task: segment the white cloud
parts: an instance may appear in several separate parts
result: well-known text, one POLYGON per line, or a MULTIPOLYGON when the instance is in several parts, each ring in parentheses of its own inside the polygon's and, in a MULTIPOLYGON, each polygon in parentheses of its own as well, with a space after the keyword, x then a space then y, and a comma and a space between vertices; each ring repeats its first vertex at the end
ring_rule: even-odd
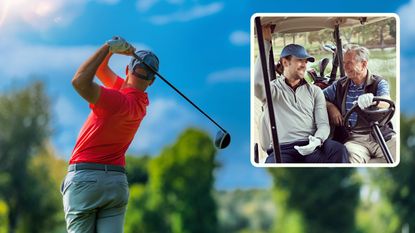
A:
POLYGON ((162 15, 158 15, 150 17, 150 22, 157 25, 164 25, 169 23, 178 22, 187 22, 196 19, 204 17, 215 14, 219 12, 223 9, 223 3, 217 2, 216 3, 212 3, 208 5, 199 5, 194 7, 189 10, 185 11, 181 10, 170 14, 162 15))
POLYGON ((119 3, 121 1, 119 0, 95 0, 99 3, 110 5, 115 5, 119 3))
POLYGON ((249 33, 242 31, 235 31, 233 32, 232 32, 229 38, 232 44, 239 46, 244 45, 246 45, 250 43, 250 37, 249 33))
POLYGON ((72 131, 66 130, 53 137, 53 145, 56 150, 58 155, 62 157, 63 159, 68 160, 70 159, 76 140, 78 132, 76 131, 72 131))
POLYGON ((52 74, 56 71, 63 70, 74 69, 78 66, 85 60, 95 51, 96 47, 90 46, 84 46, 62 47, 57 46, 35 45, 26 44, 18 41, 11 42, 0 43, 0 50, 1 54, 0 59, 0 73, 5 77, 9 78, 26 76, 32 74, 52 74))
MULTIPOLYGON (((160 0, 137 0, 136 5, 138 11, 141 12, 146 12, 148 11, 158 3, 160 3, 160 0)), ((175 5, 176 6, 181 5, 185 3, 185 0, 166 0, 167 3, 171 5, 175 5)), ((164 7, 166 7, 166 4, 162 3, 164 4, 164 7)))
POLYGON ((81 13, 88 0, 43 0, 37 1, 15 0, 5 0, 3 5, 9 3, 8 11, 2 14, 6 15, 2 25, 0 23, 0 28, 3 26, 15 27, 15 23, 23 22, 29 25, 34 29, 43 30, 55 25, 67 25, 77 16, 81 13))
POLYGON ((410 109, 404 109, 407 108, 412 108, 413 110, 413 104, 412 104, 415 97, 415 94, 413 90, 415 89, 415 83, 412 78, 413 70, 413 64, 415 64, 415 58, 402 57, 401 62, 401 72, 400 95, 401 99, 402 107, 404 111, 410 109))
MULTIPOLYGON (((56 72, 68 71, 75 72, 78 66, 94 53, 99 47, 99 45, 63 46, 34 45, 15 40, 3 40, 0 44, 0 74, 2 74, 3 79, 8 78, 25 77, 31 74, 43 74, 50 75, 56 72)), ((116 73, 123 75, 125 72, 125 67, 128 63, 130 58, 126 56, 114 55, 110 61, 110 65, 116 73)), ((137 49, 150 49, 146 44, 133 43, 137 49)))
MULTIPOLYGON (((2 0, 0 3, 0 30, 6 27, 12 31, 22 30, 25 28, 18 24, 22 22, 29 25, 32 29, 41 30, 45 30, 53 26, 65 26, 69 24, 78 16, 82 13, 85 7, 91 0, 35 0, 37 1, 29 0, 2 0)), ((120 0, 94 0, 101 4, 114 5, 120 2, 120 0)))
POLYGON ((53 112, 55 128, 59 128, 59 131, 55 132, 54 143, 59 153, 68 160, 73 149, 79 131, 81 127, 83 122, 86 118, 86 116, 83 116, 70 100, 64 96, 60 95, 59 97, 54 99, 53 106, 53 112))
POLYGON ((54 113, 56 117, 57 123, 65 127, 80 127, 80 122, 81 124, 84 119, 84 118, 79 112, 75 106, 73 105, 69 99, 63 96, 59 96, 59 97, 54 99, 54 113))
POLYGON ((225 70, 219 71, 209 74, 207 79, 208 83, 212 83, 231 82, 242 82, 249 81, 250 73, 250 72, 249 68, 243 67, 233 67, 235 68, 230 68, 225 70))
POLYGON ((413 27, 412 23, 415 22, 415 13, 414 15, 415 9, 415 0, 413 0, 398 9, 398 13, 400 17, 401 27, 401 38, 402 46, 411 46, 413 42, 413 39, 415 35, 415 27, 413 27))
POLYGON ((139 12, 145 12, 147 11, 157 3, 160 1, 158 0, 139 0, 136 2, 136 6, 139 12))
POLYGON ((194 118, 194 112, 192 112, 172 99, 159 98, 154 100, 150 100, 150 104, 147 110, 147 114, 142 122, 134 139, 130 147, 133 151, 137 151, 140 153, 158 153, 166 144, 173 143, 173 141, 185 128, 189 127, 194 118))

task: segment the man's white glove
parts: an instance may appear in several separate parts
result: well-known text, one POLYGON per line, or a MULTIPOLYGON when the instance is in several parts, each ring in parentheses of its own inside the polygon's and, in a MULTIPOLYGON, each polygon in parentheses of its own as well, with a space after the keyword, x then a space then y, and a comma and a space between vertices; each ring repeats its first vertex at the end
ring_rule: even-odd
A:
POLYGON ((126 54, 129 52, 133 52, 134 51, 134 47, 129 44, 126 40, 119 36, 114 36, 114 37, 106 42, 109 46, 109 50, 113 53, 126 54))
POLYGON ((357 101, 358 105, 362 110, 372 105, 374 96, 372 93, 365 93, 367 94, 363 94, 359 96, 357 101))
POLYGON ((322 144, 322 141, 318 138, 315 137, 311 135, 309 137, 309 144, 308 144, 304 146, 294 146, 294 147, 301 155, 305 156, 311 154, 316 148, 322 144))

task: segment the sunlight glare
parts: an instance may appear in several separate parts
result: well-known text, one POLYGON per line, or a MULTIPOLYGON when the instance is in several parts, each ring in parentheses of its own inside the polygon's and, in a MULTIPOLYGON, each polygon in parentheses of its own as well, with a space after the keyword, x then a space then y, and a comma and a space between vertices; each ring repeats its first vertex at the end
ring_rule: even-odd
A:
POLYGON ((50 0, 32 1, 22 0, 1 0, 0 5, 0 27, 6 24, 6 21, 15 21, 11 19, 22 19, 26 22, 31 24, 35 24, 38 20, 44 19, 53 14, 59 7, 62 1, 50 0))
POLYGON ((11 4, 11 0, 5 0, 2 5, 1 3, 0 6, 2 9, 0 12, 0 27, 2 26, 7 16, 8 12, 9 9, 11 4))

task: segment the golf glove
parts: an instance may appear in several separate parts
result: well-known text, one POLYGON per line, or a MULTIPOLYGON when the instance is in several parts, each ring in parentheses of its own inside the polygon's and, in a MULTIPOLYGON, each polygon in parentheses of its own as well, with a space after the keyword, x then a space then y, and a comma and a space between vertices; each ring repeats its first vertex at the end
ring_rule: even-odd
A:
POLYGON ((124 54, 126 53, 133 48, 126 40, 119 36, 114 36, 114 37, 106 42, 109 46, 109 48, 110 52, 115 53, 124 54))
POLYGON ((374 96, 372 93, 365 93, 367 94, 363 94, 359 96, 357 101, 358 105, 362 110, 372 105, 374 96))
POLYGON ((294 146, 294 147, 301 155, 305 156, 311 154, 316 148, 322 144, 322 141, 318 138, 315 137, 311 135, 309 137, 309 144, 308 144, 304 146, 294 146))

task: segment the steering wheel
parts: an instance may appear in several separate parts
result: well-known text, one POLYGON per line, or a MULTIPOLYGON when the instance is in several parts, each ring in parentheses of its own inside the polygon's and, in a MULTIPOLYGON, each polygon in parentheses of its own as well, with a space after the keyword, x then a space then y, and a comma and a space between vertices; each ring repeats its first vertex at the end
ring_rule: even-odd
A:
POLYGON ((391 100, 383 98, 378 97, 374 97, 373 100, 374 104, 365 109, 360 108, 356 102, 352 108, 348 111, 344 117, 344 123, 347 130, 359 134, 364 134, 372 132, 371 126, 377 121, 379 128, 380 128, 389 123, 395 112, 395 103, 391 100), (349 121, 350 115, 356 111, 358 118, 356 124, 352 126, 349 121), (389 104, 389 107, 385 109, 383 108, 379 108, 378 106, 380 102, 385 102, 389 104))

